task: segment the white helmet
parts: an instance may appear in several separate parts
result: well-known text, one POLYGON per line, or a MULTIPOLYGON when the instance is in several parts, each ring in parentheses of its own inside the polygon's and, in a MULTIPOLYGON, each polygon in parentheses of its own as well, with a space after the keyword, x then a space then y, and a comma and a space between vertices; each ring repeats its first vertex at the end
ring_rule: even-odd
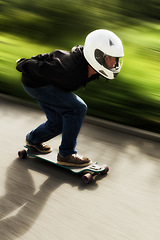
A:
POLYGON ((122 67, 122 63, 120 63, 119 58, 123 57, 124 55, 123 46, 121 41, 117 35, 110 31, 108 30, 100 29, 94 31, 87 35, 84 45, 84 54, 85 58, 89 64, 90 64, 93 69, 104 77, 108 79, 114 79, 120 71, 121 67, 122 67), (105 58, 107 56, 116 57, 116 64, 114 68, 109 68, 106 63, 105 58))

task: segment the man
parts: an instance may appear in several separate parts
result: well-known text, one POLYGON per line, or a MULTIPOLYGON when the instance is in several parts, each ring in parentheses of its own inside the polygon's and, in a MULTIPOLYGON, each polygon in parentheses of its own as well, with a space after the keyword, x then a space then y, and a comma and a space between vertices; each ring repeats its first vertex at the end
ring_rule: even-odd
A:
POLYGON ((76 148, 77 138, 87 110, 87 107, 83 100, 71 92, 85 85, 89 82, 99 77, 99 74, 108 79, 114 79, 119 72, 120 72, 121 66, 119 59, 124 56, 122 42, 114 33, 107 30, 99 29, 101 30, 96 30, 87 35, 84 46, 76 46, 72 48, 71 52, 56 50, 48 54, 41 54, 30 59, 26 59, 24 58, 17 60, 17 70, 22 72, 22 84, 26 92, 35 99, 36 99, 47 117, 47 121, 28 133, 26 137, 26 144, 33 147, 43 153, 48 153, 52 151, 50 146, 43 143, 62 133, 62 139, 57 158, 57 163, 66 166, 77 166, 81 167, 89 165, 91 162, 90 158, 78 156, 76 148))

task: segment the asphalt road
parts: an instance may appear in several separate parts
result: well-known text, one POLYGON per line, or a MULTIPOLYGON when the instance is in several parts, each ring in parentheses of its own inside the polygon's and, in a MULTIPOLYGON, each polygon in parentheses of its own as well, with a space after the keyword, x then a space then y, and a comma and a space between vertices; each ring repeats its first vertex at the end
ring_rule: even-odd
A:
MULTIPOLYGON (((149 140, 99 126, 96 126, 88 123, 84 123, 78 138, 78 148, 79 154, 88 156, 94 161, 98 161, 101 163, 107 163, 110 167, 110 171, 107 176, 100 177, 94 182, 88 185, 81 184, 80 176, 69 173, 64 170, 46 162, 32 158, 23 160, 18 159, 17 152, 23 148, 26 133, 45 120, 44 114, 39 110, 1 99, 0 100, 0 207, 0 240, 13 240, 17 239, 26 240, 79 240, 83 239, 88 240, 160 240, 160 229, 159 225, 160 217, 160 152, 159 143, 155 141, 149 140)), ((58 148, 61 140, 61 135, 49 142, 53 148, 58 148)))

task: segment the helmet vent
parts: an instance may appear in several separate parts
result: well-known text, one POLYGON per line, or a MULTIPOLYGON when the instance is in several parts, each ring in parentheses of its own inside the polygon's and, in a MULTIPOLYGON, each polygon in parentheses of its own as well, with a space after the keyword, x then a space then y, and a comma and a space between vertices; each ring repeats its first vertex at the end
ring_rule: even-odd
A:
POLYGON ((109 45, 111 46, 115 45, 114 44, 111 40, 110 38, 109 41, 109 45))
POLYGON ((106 76, 107 78, 108 76, 103 70, 99 70, 99 71, 101 74, 106 76))

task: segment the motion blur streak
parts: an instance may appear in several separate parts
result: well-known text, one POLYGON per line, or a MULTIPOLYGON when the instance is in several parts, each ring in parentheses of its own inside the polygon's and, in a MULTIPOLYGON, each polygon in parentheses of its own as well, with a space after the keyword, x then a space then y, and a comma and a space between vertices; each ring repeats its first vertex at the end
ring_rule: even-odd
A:
POLYGON ((106 84, 104 79, 90 83, 84 91, 81 89, 76 92, 85 100, 89 107, 88 114, 98 117, 140 128, 155 132, 160 132, 159 128, 160 118, 160 96, 159 91, 160 87, 159 74, 160 76, 159 63, 159 54, 160 50, 159 37, 160 28, 159 19, 159 0, 150 0, 144 1, 134 0, 130 1, 126 0, 101 1, 89 0, 86 1, 82 0, 77 1, 69 0, 60 1, 58 0, 47 0, 43 1, 35 0, 31 1, 25 0, 11 0, 9 1, 0 1, 0 69, 0 93, 13 95, 22 98, 28 99, 21 86, 19 73, 15 69, 15 61, 22 57, 29 58, 33 55, 45 52, 50 52, 57 48, 69 50, 76 44, 84 44, 84 40, 87 34, 91 31, 100 28, 108 29, 116 33, 121 39, 123 43, 125 52, 124 63, 121 72, 116 79, 106 84))

